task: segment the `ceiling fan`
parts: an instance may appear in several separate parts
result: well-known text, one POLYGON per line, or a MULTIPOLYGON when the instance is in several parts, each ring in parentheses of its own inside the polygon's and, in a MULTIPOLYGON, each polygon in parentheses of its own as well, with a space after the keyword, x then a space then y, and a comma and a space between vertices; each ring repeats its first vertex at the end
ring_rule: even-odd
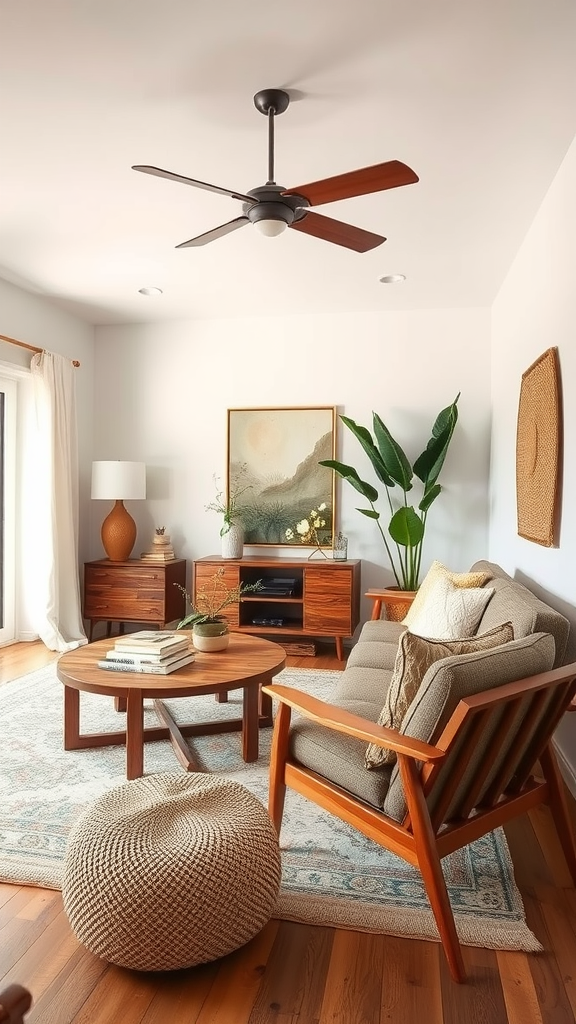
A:
POLYGON ((257 109, 268 118, 268 180, 265 184, 243 193, 213 185, 149 165, 134 165, 132 169, 231 197, 243 203, 243 215, 179 244, 176 249, 204 245, 252 222, 264 235, 277 236, 288 227, 358 252, 368 251, 385 242, 385 237, 310 211, 311 207, 414 183, 419 180, 414 171, 403 163, 394 160, 360 169, 290 189, 277 184, 274 179, 274 118, 288 109, 290 95, 281 89, 266 89, 255 94, 254 103, 257 109))

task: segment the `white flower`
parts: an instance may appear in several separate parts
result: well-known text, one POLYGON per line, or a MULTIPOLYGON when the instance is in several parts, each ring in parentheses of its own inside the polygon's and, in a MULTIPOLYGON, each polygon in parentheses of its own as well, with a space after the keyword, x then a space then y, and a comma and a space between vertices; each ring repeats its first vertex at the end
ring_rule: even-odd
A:
POLYGON ((285 535, 288 540, 292 540, 294 538, 294 534, 293 529, 289 528, 285 531, 285 535))
POLYGON ((318 511, 322 511, 326 509, 326 507, 327 507, 325 502, 322 502, 318 507, 318 511))
POLYGON ((298 533, 302 536, 308 534, 310 530, 308 519, 304 519, 296 525, 296 529, 298 533))

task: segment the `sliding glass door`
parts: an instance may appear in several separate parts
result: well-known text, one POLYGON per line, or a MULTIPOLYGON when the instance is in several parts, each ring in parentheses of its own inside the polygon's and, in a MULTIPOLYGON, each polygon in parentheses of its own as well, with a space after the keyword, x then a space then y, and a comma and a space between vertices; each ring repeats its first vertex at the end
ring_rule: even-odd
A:
POLYGON ((11 643, 15 638, 15 593, 16 513, 16 406, 17 386, 14 380, 3 378, 0 373, 0 644, 11 643))

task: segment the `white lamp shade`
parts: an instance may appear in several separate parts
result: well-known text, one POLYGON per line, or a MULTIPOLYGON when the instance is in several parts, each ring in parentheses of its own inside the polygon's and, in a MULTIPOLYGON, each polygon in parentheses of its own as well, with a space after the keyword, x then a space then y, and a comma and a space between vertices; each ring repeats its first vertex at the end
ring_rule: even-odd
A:
POLYGON ((114 500, 123 499, 144 499, 146 495, 146 464, 142 462, 112 461, 97 461, 92 463, 92 474, 91 495, 92 499, 110 499, 114 500))

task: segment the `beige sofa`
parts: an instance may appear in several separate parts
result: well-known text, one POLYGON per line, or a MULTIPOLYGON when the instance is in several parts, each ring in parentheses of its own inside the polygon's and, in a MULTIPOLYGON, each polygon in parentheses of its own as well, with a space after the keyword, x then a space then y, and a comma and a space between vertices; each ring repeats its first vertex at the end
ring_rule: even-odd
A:
MULTIPOLYGON (((570 626, 568 620, 514 580, 497 565, 486 561, 478 561, 469 571, 485 571, 491 577, 484 585, 494 589, 477 628, 477 633, 483 633, 509 621, 512 625, 515 640, 489 650, 443 658, 431 666, 423 677, 418 700, 412 701, 399 732, 434 744, 461 698, 565 664, 565 657, 570 626)), ((300 763, 326 777, 397 820, 402 820, 406 807, 397 765, 387 765, 369 771, 365 765, 366 743, 349 736, 329 730, 309 719, 299 718, 294 721, 290 736, 290 754, 300 763)), ((406 627, 400 623, 379 620, 366 623, 329 701, 373 722, 378 721, 391 680, 400 638, 406 627)))

